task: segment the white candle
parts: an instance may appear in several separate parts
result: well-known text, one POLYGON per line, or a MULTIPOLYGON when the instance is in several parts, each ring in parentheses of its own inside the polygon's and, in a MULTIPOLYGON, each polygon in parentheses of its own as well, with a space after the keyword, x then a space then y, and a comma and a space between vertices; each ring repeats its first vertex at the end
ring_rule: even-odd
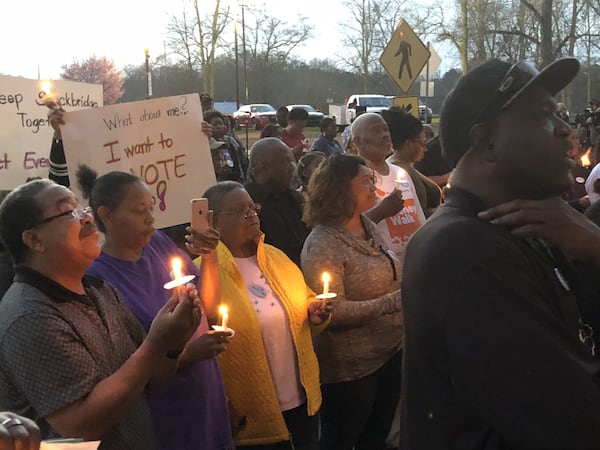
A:
POLYGON ((329 287, 330 277, 328 273, 326 272, 324 272, 322 276, 323 286, 323 296, 327 296, 329 292, 329 287))
POLYGON ((226 306, 224 305, 219 306, 219 311, 221 315, 222 320, 221 321, 221 326, 223 331, 227 330, 228 326, 228 310, 226 306))
POLYGON ((183 267, 183 260, 179 257, 175 257, 171 259, 171 266, 173 279, 162 286, 166 289, 173 289, 177 287, 185 284, 195 278, 195 275, 184 275, 182 271, 183 267))
POLYGON ((42 81, 40 84, 41 89, 44 93, 44 96, 42 98, 42 102, 45 104, 52 102, 56 99, 57 95, 57 94, 51 92, 52 87, 52 83, 49 81, 42 81))

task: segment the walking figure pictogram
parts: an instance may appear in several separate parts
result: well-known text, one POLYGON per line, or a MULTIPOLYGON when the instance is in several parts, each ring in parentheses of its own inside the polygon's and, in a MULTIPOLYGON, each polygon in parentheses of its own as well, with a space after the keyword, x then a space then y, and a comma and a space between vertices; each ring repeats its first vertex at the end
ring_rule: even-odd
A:
POLYGON ((403 40, 404 36, 404 32, 400 32, 400 39, 401 39, 398 50, 394 55, 394 57, 400 55, 400 65, 398 74, 398 78, 402 79, 403 68, 406 67, 407 72, 410 80, 412 77, 412 71, 410 65, 410 56, 412 56, 412 51, 411 44, 403 40))

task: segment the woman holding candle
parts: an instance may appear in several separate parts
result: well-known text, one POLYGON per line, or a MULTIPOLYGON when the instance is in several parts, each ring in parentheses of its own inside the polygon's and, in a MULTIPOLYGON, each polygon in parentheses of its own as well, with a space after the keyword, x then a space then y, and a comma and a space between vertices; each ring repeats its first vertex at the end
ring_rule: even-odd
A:
MULTIPOLYGON (((170 296, 170 290, 163 287, 167 282, 190 274, 201 277, 198 289, 203 300, 213 303, 219 298, 218 278, 200 268, 199 272, 187 254, 160 232, 154 229, 153 203, 151 194, 143 181, 130 173, 110 172, 96 179, 96 174, 88 168, 82 167, 77 172, 78 181, 93 210, 97 228, 106 235, 101 254, 90 267, 89 274, 108 281, 119 290, 125 302, 147 330, 158 311, 170 296), (180 258, 180 265, 170 265, 174 257, 180 258)), ((165 450, 231 449, 233 446, 226 399, 220 371, 215 357, 226 348, 229 333, 209 331, 207 320, 203 317, 200 325, 192 338, 179 354, 168 355, 178 361, 178 373, 157 393, 148 394, 147 399, 149 403, 159 447, 165 450)), ((218 233, 212 229, 202 235, 194 232, 188 239, 188 249, 195 254, 212 251, 218 242, 218 233)))
POLYGON ((371 170, 367 168, 363 159, 357 156, 335 155, 320 165, 311 178, 304 219, 313 229, 306 241, 302 253, 302 269, 309 286, 318 290, 326 280, 328 289, 336 294, 330 324, 326 330, 315 338, 315 349, 320 363, 323 400, 321 415, 321 449, 341 450, 362 449, 385 449, 385 440, 390 428, 400 393, 402 330, 402 312, 400 290, 401 265, 395 254, 388 249, 373 222, 363 214, 375 205, 376 197, 371 170), (324 271, 329 277, 322 277, 324 271))
MULTIPOLYGON (((318 364, 312 345, 311 329, 317 330, 326 326, 331 307, 328 302, 315 301, 315 295, 307 286, 299 269, 283 252, 263 242, 259 219, 260 205, 255 204, 241 184, 228 181, 213 186, 204 195, 214 213, 214 226, 219 231, 221 240, 215 252, 201 257, 201 264, 208 270, 216 270, 220 278, 222 301, 228 312, 228 326, 236 331, 226 352, 220 355, 219 359, 229 399, 237 413, 246 417, 246 425, 236 437, 236 448, 257 449, 288 449, 292 443, 296 450, 317 450, 318 423, 316 415, 321 405, 318 364)), ((206 305, 209 322, 216 323, 224 318, 218 316, 219 304, 206 305)))

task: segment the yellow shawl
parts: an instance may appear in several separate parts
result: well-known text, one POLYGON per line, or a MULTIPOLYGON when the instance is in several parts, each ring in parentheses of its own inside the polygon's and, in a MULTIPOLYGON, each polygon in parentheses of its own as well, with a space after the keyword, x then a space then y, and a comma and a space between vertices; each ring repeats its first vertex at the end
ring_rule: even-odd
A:
MULTIPOLYGON (((272 379, 255 311, 247 292, 244 280, 236 265, 232 254, 221 241, 217 248, 222 300, 229 310, 229 327, 235 330, 235 335, 230 341, 227 350, 218 357, 228 397, 237 413, 247 418, 247 424, 236 438, 236 445, 259 445, 289 440, 289 433, 280 410, 277 394, 272 379)), ((300 382, 306 393, 308 415, 315 415, 321 404, 318 362, 312 346, 311 329, 307 316, 307 305, 315 299, 315 295, 306 284, 302 272, 283 252, 263 242, 264 236, 260 240, 257 251, 258 265, 273 291, 281 300, 288 317, 298 362, 300 382)), ((315 328, 320 330, 325 327, 326 323, 315 328)), ((194 261, 199 267, 199 258, 194 261)))

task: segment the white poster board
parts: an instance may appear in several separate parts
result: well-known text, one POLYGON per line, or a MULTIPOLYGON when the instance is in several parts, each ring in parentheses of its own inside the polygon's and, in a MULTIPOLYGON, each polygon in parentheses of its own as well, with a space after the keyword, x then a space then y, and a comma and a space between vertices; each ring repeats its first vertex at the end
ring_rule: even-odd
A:
MULTIPOLYGON (((48 177, 49 155, 53 133, 47 117, 49 109, 41 103, 41 99, 46 94, 40 80, 33 80, 20 77, 0 76, 0 190, 9 190, 23 183, 30 177, 48 177)), ((49 81, 52 93, 57 93, 57 99, 67 111, 103 106, 103 85, 81 83, 63 80, 49 81)))
POLYGON ((216 183, 213 165, 207 136, 201 131, 202 111, 198 94, 187 94, 178 96, 112 105, 97 109, 80 111, 65 114, 65 125, 61 128, 72 190, 81 198, 74 173, 80 164, 88 165, 101 175, 111 171, 121 171, 130 172, 138 176, 148 185, 154 200, 155 227, 159 228, 189 222, 191 213, 190 200, 201 196, 206 189, 216 183))

